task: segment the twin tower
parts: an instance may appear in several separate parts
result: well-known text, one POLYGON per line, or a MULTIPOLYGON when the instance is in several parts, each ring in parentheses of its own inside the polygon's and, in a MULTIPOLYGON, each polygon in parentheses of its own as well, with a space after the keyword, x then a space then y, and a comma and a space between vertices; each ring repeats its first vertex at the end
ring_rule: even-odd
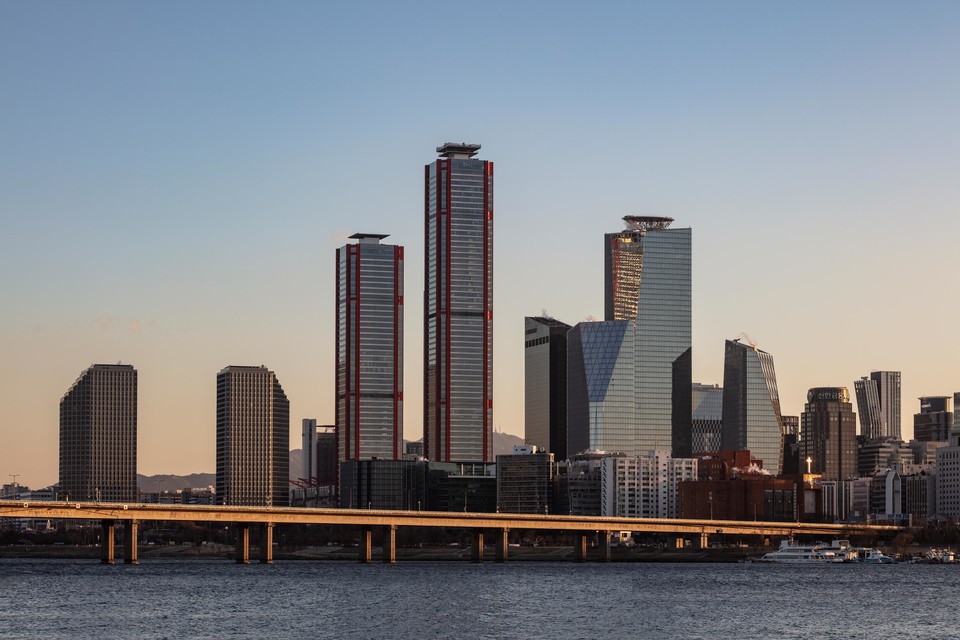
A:
MULTIPOLYGON (((492 339, 493 335, 493 163, 475 158, 481 145, 447 143, 437 148, 439 159, 425 167, 425 195, 424 352, 424 457, 437 462, 493 461, 492 425, 493 399, 492 339)), ((386 235, 361 233, 351 236, 356 242, 337 249, 336 372, 336 425, 340 460, 400 459, 403 438, 403 364, 404 298, 403 247, 381 243, 386 235)))

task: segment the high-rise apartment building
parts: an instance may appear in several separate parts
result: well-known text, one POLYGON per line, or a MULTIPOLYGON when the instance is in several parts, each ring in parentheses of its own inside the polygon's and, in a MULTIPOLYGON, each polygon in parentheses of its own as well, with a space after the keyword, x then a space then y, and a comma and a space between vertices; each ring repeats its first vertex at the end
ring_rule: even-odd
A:
POLYGON ((809 390, 804 411, 801 415, 801 447, 800 456, 802 460, 810 459, 812 473, 821 474, 824 480, 848 480, 858 476, 858 457, 856 437, 856 416, 852 409, 847 388, 843 387, 822 387, 809 390))
POLYGON ((679 486, 680 482, 697 480, 698 460, 689 458, 673 458, 668 450, 654 450, 644 455, 624 457, 606 457, 602 459, 601 476, 601 515, 619 517, 662 518, 677 518, 679 503, 679 486))
POLYGON ((132 365, 94 364, 82 372, 60 401, 60 433, 59 480, 61 497, 79 501, 136 502, 138 498, 137 471, 137 372, 132 365))
POLYGON ((425 456, 432 461, 492 461, 493 387, 492 380, 493 294, 493 162, 475 159, 481 145, 447 143, 437 148, 440 158, 425 168, 424 402, 424 438, 425 456))
POLYGON ((722 431, 722 450, 750 450, 754 457, 762 460, 764 468, 778 476, 781 472, 784 429, 772 355, 759 349, 755 345, 742 343, 738 339, 725 342, 724 381, 722 431))
POLYGON ((216 483, 217 500, 219 504, 246 506, 287 506, 289 502, 289 402, 275 374, 264 366, 227 366, 217 374, 216 483))
POLYGON ((398 459, 402 458, 403 417, 403 247, 381 243, 387 236, 382 234, 357 233, 349 237, 357 241, 337 249, 336 329, 337 349, 336 378, 336 423, 340 460, 377 458, 398 459))
POLYGON ((723 388, 718 385, 707 385, 693 382, 692 389, 692 453, 716 452, 720 450, 722 433, 723 388))
POLYGON ((625 216, 626 230, 604 235, 605 321, 635 321, 636 442, 633 450, 638 452, 669 448, 676 456, 689 456, 692 448, 691 421, 691 387, 692 383, 691 326, 692 267, 691 252, 692 232, 690 228, 669 228, 674 219, 667 217, 625 216))
POLYGON ((883 417, 882 421, 885 430, 880 437, 888 437, 901 438, 901 371, 872 371, 869 377, 877 384, 880 408, 883 417))
POLYGON ((525 317, 525 366, 524 370, 525 386, 525 442, 547 452, 553 453, 556 460, 565 460, 567 456, 567 333, 572 327, 555 319, 544 317, 525 317))

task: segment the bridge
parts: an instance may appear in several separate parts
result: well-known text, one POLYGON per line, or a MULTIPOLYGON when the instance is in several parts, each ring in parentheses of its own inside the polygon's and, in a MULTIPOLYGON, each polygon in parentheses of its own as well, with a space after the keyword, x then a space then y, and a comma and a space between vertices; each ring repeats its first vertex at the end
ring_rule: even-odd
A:
POLYGON ((510 530, 562 531, 574 534, 575 560, 586 561, 587 536, 600 533, 599 560, 610 560, 610 532, 619 531, 673 534, 679 547, 691 536, 694 548, 706 548, 712 534, 766 536, 812 535, 839 538, 855 535, 892 535, 904 529, 898 526, 880 525, 757 521, 632 518, 596 516, 534 515, 497 513, 445 512, 263 507, 215 506, 73 502, 31 502, 0 500, 0 518, 101 521, 101 562, 114 564, 115 526, 120 522, 125 528, 123 555, 126 563, 137 564, 137 539, 139 523, 149 521, 220 523, 237 527, 237 563, 249 563, 249 528, 256 525, 260 531, 260 563, 273 562, 273 528, 279 524, 317 524, 356 527, 360 529, 359 561, 370 562, 372 554, 372 531, 376 526, 384 531, 383 562, 396 562, 396 532, 399 527, 443 527, 468 529, 473 532, 472 561, 482 562, 485 532, 493 530, 496 561, 505 562, 508 556, 508 537, 510 530))

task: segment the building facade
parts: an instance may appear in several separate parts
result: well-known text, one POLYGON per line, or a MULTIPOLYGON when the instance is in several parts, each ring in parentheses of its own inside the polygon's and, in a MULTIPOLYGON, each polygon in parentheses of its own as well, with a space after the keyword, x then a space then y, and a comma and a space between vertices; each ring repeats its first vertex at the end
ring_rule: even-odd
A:
POLYGON ((742 343, 738 340, 728 340, 725 344, 724 381, 722 428, 722 450, 750 450, 754 456, 762 461, 763 467, 775 476, 781 474, 784 428, 772 355, 759 349, 753 345, 742 343))
POLYGON ((689 456, 692 450, 691 415, 692 347, 692 230, 688 228, 669 228, 674 219, 667 217, 625 216, 626 230, 604 235, 605 321, 635 321, 636 442, 633 448, 637 452, 668 448, 678 457, 689 456))
POLYGON ((380 243, 387 235, 358 233, 349 237, 357 241, 337 249, 336 326, 337 353, 336 372, 336 422, 340 460, 380 458, 399 459, 402 454, 403 428, 403 247, 380 243))
POLYGON ((83 371, 60 400, 59 475, 60 494, 63 498, 78 501, 119 502, 136 502, 138 498, 137 473, 137 371, 130 365, 115 365, 95 364, 83 371))
POLYGON ((553 513, 554 455, 548 452, 539 452, 531 447, 529 451, 519 451, 523 447, 515 447, 513 455, 498 455, 496 459, 497 497, 498 511, 502 513, 546 514, 553 513))
POLYGON ((697 460, 689 458, 673 458, 669 450, 653 450, 642 456, 605 457, 602 461, 601 472, 601 515, 614 517, 677 518, 679 499, 678 487, 680 482, 697 479, 697 460))
POLYGON ((935 498, 936 506, 936 515, 945 518, 960 519, 960 429, 951 433, 947 446, 936 449, 936 494, 935 498))
POLYGON ((954 421, 952 398, 948 396, 929 396, 920 398, 920 412, 914 415, 914 438, 918 441, 930 442, 935 441, 944 442, 948 440, 954 421))
POLYGON ((876 379, 863 377, 854 383, 855 392, 860 420, 860 434, 868 440, 882 438, 887 431, 885 416, 880 407, 879 391, 876 379))
POLYGON ((901 438, 901 371, 872 371, 869 378, 874 381, 877 388, 882 419, 883 430, 881 437, 890 437, 901 438))
POLYGON ((848 480, 858 476, 858 456, 856 436, 856 416, 852 409, 847 387, 822 387, 809 389, 804 411, 801 416, 801 429, 800 456, 802 460, 812 460, 812 473, 821 475, 824 480, 848 480))
POLYGON ((493 163, 474 158, 481 145, 447 143, 437 148, 440 158, 425 168, 425 189, 424 394, 424 434, 425 456, 433 461, 492 461, 493 367, 493 163))
POLYGON ((555 455, 557 460, 567 459, 567 333, 572 327, 553 318, 542 316, 525 318, 524 378, 525 382, 525 442, 555 455))
POLYGON ((217 374, 216 473, 216 490, 218 504, 238 506, 288 506, 289 499, 289 403, 276 375, 264 366, 227 366, 217 374))
POLYGON ((723 389, 718 385, 708 385, 697 383, 693 383, 691 391, 692 403, 692 453, 698 453, 715 452, 720 450, 722 441, 722 425, 723 389))

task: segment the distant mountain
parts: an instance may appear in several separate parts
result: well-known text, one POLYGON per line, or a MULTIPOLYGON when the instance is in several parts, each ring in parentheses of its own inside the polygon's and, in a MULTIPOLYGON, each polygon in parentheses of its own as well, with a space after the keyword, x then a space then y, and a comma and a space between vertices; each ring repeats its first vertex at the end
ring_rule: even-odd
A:
MULTIPOLYGON (((196 473, 181 476, 169 474, 161 474, 148 476, 137 474, 139 489, 144 492, 173 491, 186 488, 204 488, 215 485, 216 478, 215 473, 196 473)), ((513 446, 524 444, 523 438, 510 434, 495 432, 493 436, 493 456, 513 453, 513 446)), ((296 480, 302 476, 302 463, 303 453, 301 449, 290 450, 289 463, 289 480, 296 480)))

